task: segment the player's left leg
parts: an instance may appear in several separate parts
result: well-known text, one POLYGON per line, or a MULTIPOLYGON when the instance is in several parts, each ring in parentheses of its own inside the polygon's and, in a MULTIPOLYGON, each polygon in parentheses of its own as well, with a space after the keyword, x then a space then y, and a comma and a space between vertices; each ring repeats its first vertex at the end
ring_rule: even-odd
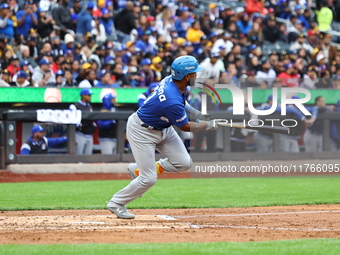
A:
POLYGON ((173 128, 167 128, 163 135, 163 139, 161 143, 157 144, 156 149, 166 157, 165 159, 160 159, 158 162, 161 168, 168 172, 175 172, 186 171, 190 169, 192 164, 192 160, 185 147, 181 139, 173 128))

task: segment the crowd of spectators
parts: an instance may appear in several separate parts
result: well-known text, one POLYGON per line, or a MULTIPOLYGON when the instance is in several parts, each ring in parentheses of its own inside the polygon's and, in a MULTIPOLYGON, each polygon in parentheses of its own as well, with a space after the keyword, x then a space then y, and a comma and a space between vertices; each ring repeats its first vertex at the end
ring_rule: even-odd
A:
MULTIPOLYGON (((204 12, 199 12, 197 8, 200 3, 193 0, 141 0, 137 1, 113 0, 99 0, 98 2, 74 0, 43 0, 39 1, 25 0, 2 1, 0 13, 0 60, 2 73, 0 86, 35 87, 146 87, 170 74, 170 65, 177 56, 194 55, 206 69, 200 74, 200 78, 209 78, 245 87, 269 88, 273 86, 300 86, 308 88, 340 88, 337 82, 326 80, 330 78, 340 79, 340 47, 332 46, 332 35, 328 33, 334 20, 339 20, 340 12, 340 1, 325 0, 314 3, 310 0, 251 0, 235 1, 240 5, 236 8, 221 7, 218 2, 211 2, 204 12), (276 17, 287 20, 279 23, 276 17), (277 77, 283 79, 277 83, 277 77)), ((233 2, 225 0, 226 4, 233 2)))

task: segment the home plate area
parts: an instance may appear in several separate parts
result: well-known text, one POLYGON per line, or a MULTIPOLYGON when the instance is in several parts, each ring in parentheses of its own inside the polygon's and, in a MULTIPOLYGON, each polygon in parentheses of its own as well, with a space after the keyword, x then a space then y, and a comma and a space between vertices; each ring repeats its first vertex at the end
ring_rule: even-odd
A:
POLYGON ((0 213, 0 243, 79 243, 96 242, 109 243, 132 242, 190 242, 235 241, 257 241, 308 238, 319 238, 340 237, 340 205, 325 205, 270 207, 233 208, 181 209, 139 209, 131 210, 137 217, 132 220, 125 220, 119 219, 113 214, 106 210, 64 210, 42 211, 6 211, 0 213))

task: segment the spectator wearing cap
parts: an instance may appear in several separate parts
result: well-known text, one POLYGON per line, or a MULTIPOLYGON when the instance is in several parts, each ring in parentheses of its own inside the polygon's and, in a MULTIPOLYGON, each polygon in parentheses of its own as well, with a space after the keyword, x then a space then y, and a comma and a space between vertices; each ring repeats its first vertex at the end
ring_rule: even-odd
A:
POLYGON ((279 34, 280 34, 279 30, 276 25, 276 21, 275 17, 270 17, 267 23, 267 25, 264 29, 263 31, 264 39, 269 42, 274 43, 279 39, 279 34))
POLYGON ((279 74, 278 77, 280 80, 283 88, 284 87, 298 87, 299 85, 299 81, 300 75, 299 77, 298 71, 295 65, 289 62, 290 63, 288 63, 284 65, 285 71, 279 74))
POLYGON ((48 38, 51 34, 53 31, 53 23, 54 21, 52 16, 47 14, 48 8, 44 6, 45 7, 40 8, 40 12, 39 13, 37 29, 38 33, 42 39, 48 39, 48 38))
POLYGON ((320 31, 326 32, 331 29, 331 25, 333 21, 333 14, 332 10, 328 7, 328 2, 327 0, 323 0, 321 4, 321 6, 320 10, 315 10, 316 20, 320 31))
POLYGON ((54 55, 55 56, 60 55, 64 55, 64 53, 61 46, 61 42, 59 36, 53 36, 51 39, 52 51, 54 55))
MULTIPOLYGON (((114 120, 98 120, 97 123, 98 123, 99 133, 99 141, 101 149, 101 154, 107 155, 116 154, 117 142, 117 138, 116 121, 114 120)), ((115 105, 116 101, 116 97, 111 92, 110 94, 106 94, 102 99, 102 107, 101 112, 115 112, 116 110, 115 105)))
POLYGON ((87 60, 92 53, 92 50, 95 44, 95 38, 92 36, 88 36, 86 39, 86 45, 82 48, 81 52, 82 51, 86 58, 87 60))
POLYGON ((200 28, 200 22, 197 20, 193 22, 191 28, 187 31, 186 38, 186 39, 192 43, 196 43, 200 42, 201 37, 205 35, 204 34, 202 30, 200 28))
POLYGON ((43 58, 39 61, 39 66, 36 67, 33 72, 32 79, 34 86, 39 87, 43 87, 47 85, 45 84, 51 83, 55 83, 55 76, 53 72, 51 71, 50 66, 51 64, 47 59, 43 58))
POLYGON ((150 39, 151 32, 150 30, 146 30, 143 35, 141 39, 136 42, 136 48, 139 48, 141 52, 147 53, 151 53, 155 55, 156 53, 153 47, 154 46, 149 43, 149 37, 150 39))
POLYGON ((12 78, 16 72, 20 70, 20 66, 19 63, 20 65, 19 58, 15 55, 14 54, 10 60, 10 64, 7 66, 7 70, 11 73, 12 78))
POLYGON ((87 33, 92 31, 92 16, 94 7, 94 3, 92 2, 88 2, 86 8, 79 13, 78 18, 77 27, 76 31, 77 41, 79 41, 81 42, 83 38, 83 35, 87 34, 87 33))
POLYGON ((102 70, 99 76, 100 80, 95 86, 95 87, 104 88, 118 88, 121 87, 117 84, 113 83, 113 81, 111 79, 111 75, 110 71, 104 70, 102 70))
POLYGON ((288 39, 289 43, 291 43, 297 40, 296 39, 300 34, 303 33, 304 27, 303 29, 302 22, 300 20, 296 19, 296 22, 295 20, 294 26, 290 32, 289 30, 288 39))
POLYGON ((312 30, 312 29, 308 31, 307 36, 307 43, 308 43, 314 48, 316 48, 318 41, 318 36, 315 31, 316 30, 312 30))
POLYGON ((226 32, 222 34, 222 38, 219 39, 214 42, 212 49, 213 52, 219 51, 219 49, 221 46, 225 48, 226 49, 226 53, 229 53, 231 50, 233 46, 233 44, 230 40, 231 38, 231 34, 227 32, 226 32))
POLYGON ((95 61, 97 65, 97 69, 100 70, 102 69, 102 64, 100 63, 103 63, 105 58, 105 45, 100 45, 102 46, 97 46, 95 50, 88 58, 88 62, 95 61))
MULTIPOLYGON (((80 125, 77 126, 76 131, 76 154, 79 155, 91 155, 93 151, 93 135, 96 130, 96 123, 90 120, 82 120, 80 125)), ((83 112, 92 112, 93 110, 92 106, 91 105, 91 100, 92 92, 90 89, 86 88, 80 92, 80 95, 81 99, 76 103, 74 105, 77 109, 82 111, 83 112)))
POLYGON ((246 1, 246 5, 245 12, 250 16, 254 13, 259 13, 263 15, 267 14, 267 10, 264 8, 264 4, 259 0, 248 0, 246 1))
POLYGON ((74 50, 75 42, 74 38, 71 34, 67 33, 64 38, 64 42, 61 46, 63 51, 64 51, 65 55, 68 50, 74 51, 72 50, 74 50))
POLYGON ((189 13, 188 8, 189 7, 186 6, 182 7, 181 12, 178 19, 175 22, 175 28, 179 36, 179 37, 186 38, 186 34, 188 29, 191 25, 189 19, 189 13))
POLYGON ((305 35, 302 33, 300 33, 298 37, 297 37, 295 42, 290 45, 290 50, 297 51, 302 48, 306 50, 309 54, 313 54, 314 50, 314 49, 310 44, 306 43, 305 39, 305 35))
POLYGON ((141 66, 141 72, 140 70, 141 78, 141 86, 144 87, 148 87, 151 83, 156 82, 156 77, 155 73, 151 68, 150 66, 152 62, 151 61, 150 59, 146 58, 144 60, 143 58, 140 64, 141 66))
POLYGON ((78 87, 83 88, 90 88, 95 86, 97 82, 96 79, 96 71, 95 71, 90 67, 92 67, 90 63, 84 63, 82 66, 82 70, 77 78, 78 83, 79 83, 78 87))
POLYGON ((25 3, 24 10, 22 10, 18 11, 16 15, 17 21, 17 29, 16 33, 22 35, 26 38, 28 35, 28 31, 38 25, 38 19, 37 15, 33 10, 33 1, 31 0, 26 2, 25 3))
POLYGON ((302 22, 302 26, 306 29, 310 29, 310 25, 308 21, 304 15, 303 15, 302 11, 303 11, 302 7, 298 4, 296 4, 294 10, 298 20, 300 20, 302 22))
POLYGON ((1 11, 0 20, 0 35, 8 39, 11 41, 14 35, 14 24, 11 18, 13 14, 10 10, 10 8, 8 4, 7 3, 3 3, 0 7, 1 11))
POLYGON ((240 33, 245 34, 247 35, 250 31, 252 27, 251 23, 249 22, 249 18, 248 14, 244 13, 241 17, 239 21, 237 21, 237 25, 238 29, 240 32, 240 33))
POLYGON ((109 10, 107 8, 103 8, 101 11, 102 16, 101 17, 101 23, 104 25, 106 36, 110 38, 113 36, 114 36, 112 27, 114 26, 113 21, 110 16, 111 15, 109 10))
POLYGON ((33 127, 31 131, 32 135, 28 140, 27 142, 23 143, 21 147, 20 152, 21 155, 42 154, 47 154, 48 152, 48 147, 52 147, 60 145, 67 142, 67 137, 49 138, 45 137, 45 129, 39 125, 37 125, 33 127))
POLYGON ((220 76, 220 69, 218 61, 220 58, 220 56, 219 51, 212 51, 209 58, 205 59, 200 65, 205 69, 201 72, 197 73, 197 78, 201 80, 202 81, 206 79, 214 79, 215 83, 219 80, 220 76))
POLYGON ((157 56, 152 59, 152 63, 150 67, 154 72, 155 76, 155 81, 159 82, 162 78, 163 79, 166 75, 163 69, 162 59, 158 56, 157 56))
POLYGON ((32 86, 28 80, 27 79, 27 73, 25 71, 21 70, 16 73, 16 82, 12 82, 11 85, 11 86, 20 87, 25 87, 32 86))
POLYGON ((75 46, 73 54, 74 61, 77 61, 82 64, 83 63, 86 61, 86 57, 82 51, 83 46, 79 43, 78 42, 75 46))
POLYGON ((321 34, 320 37, 319 44, 317 48, 323 51, 323 52, 325 56, 326 64, 333 63, 331 62, 335 60, 337 54, 337 50, 336 46, 331 45, 331 41, 332 35, 328 33, 326 34, 321 34))
POLYGON ((61 4, 54 10, 54 19, 56 23, 56 25, 60 27, 61 29, 61 35, 60 33, 61 38, 64 38, 65 34, 66 34, 68 29, 72 30, 73 28, 71 13, 71 9, 69 4, 69 0, 62 0, 61 4))
POLYGON ((46 84, 46 87, 63 87, 65 85, 65 81, 64 76, 65 74, 63 70, 59 69, 59 71, 58 69, 56 73, 55 71, 55 78, 56 76, 55 80, 56 79, 55 83, 50 83, 46 84))
POLYGON ((0 83, 0 87, 9 87, 11 82, 11 78, 10 74, 7 69, 5 69, 1 72, 0 83))
POLYGON ((115 20, 120 21, 114 23, 117 35, 117 38, 120 43, 124 44, 130 41, 130 34, 133 29, 136 29, 135 18, 134 13, 133 15, 134 4, 131 0, 126 3, 126 8, 124 9, 116 15, 115 20))
POLYGON ((212 22, 214 22, 219 16, 219 11, 217 5, 214 3, 210 3, 208 6, 209 17, 212 22))
MULTIPOLYGON (((23 61, 21 61, 20 64, 20 70, 22 70, 26 72, 28 71, 28 72, 30 71, 29 62, 25 60, 23 61)), ((15 74, 12 79, 12 82, 16 82, 17 78, 17 76, 18 72, 16 73, 15 74)))
POLYGON ((260 65, 261 66, 259 71, 256 72, 256 74, 255 78, 257 79, 257 83, 259 83, 259 85, 262 81, 266 81, 267 82, 269 87, 271 87, 272 84, 275 80, 277 76, 276 77, 276 72, 272 69, 269 60, 266 58, 265 58, 261 60, 260 65))

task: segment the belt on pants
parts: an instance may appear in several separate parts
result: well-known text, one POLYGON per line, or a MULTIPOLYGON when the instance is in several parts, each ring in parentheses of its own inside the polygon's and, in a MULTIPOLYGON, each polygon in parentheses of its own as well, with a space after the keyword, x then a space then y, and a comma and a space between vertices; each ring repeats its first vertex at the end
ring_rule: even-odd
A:
POLYGON ((138 123, 143 127, 148 128, 146 129, 152 130, 163 131, 164 128, 158 128, 150 126, 144 123, 139 117, 137 113, 134 113, 133 116, 138 123))
POLYGON ((141 125, 141 126, 149 129, 154 130, 162 131, 164 129, 162 128, 156 128, 148 125, 144 123, 142 124, 141 125))

